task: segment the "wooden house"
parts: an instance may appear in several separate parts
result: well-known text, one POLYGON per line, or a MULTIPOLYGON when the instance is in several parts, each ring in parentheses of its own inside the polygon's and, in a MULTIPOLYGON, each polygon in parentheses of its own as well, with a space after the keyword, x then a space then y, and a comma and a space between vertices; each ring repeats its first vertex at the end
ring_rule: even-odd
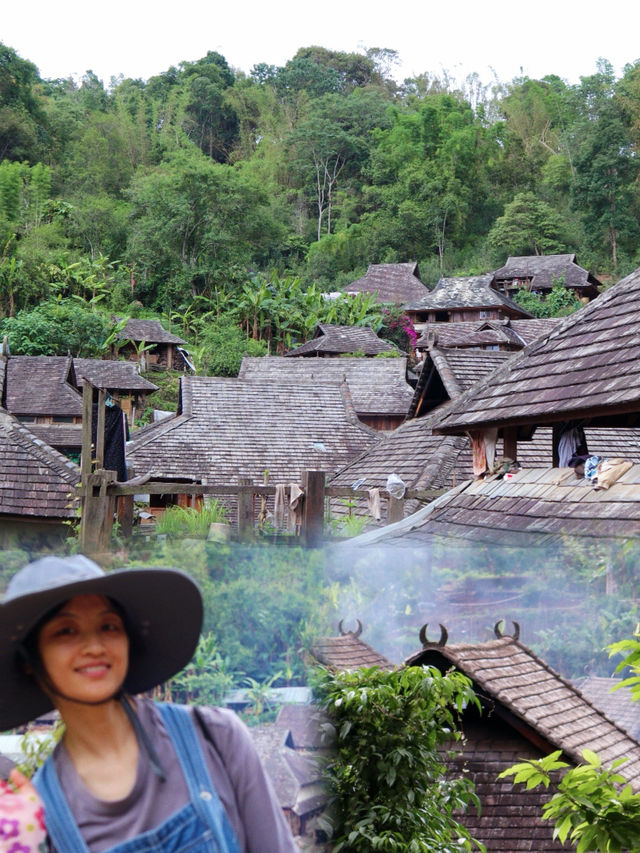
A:
MULTIPOLYGON (((346 384, 260 381, 212 377, 184 376, 181 381, 180 405, 176 414, 148 426, 134 434, 128 448, 127 458, 135 468, 136 475, 151 474, 154 481, 189 482, 210 485, 236 485, 239 477, 249 477, 253 483, 262 485, 267 474, 270 485, 297 483, 306 469, 313 469, 333 473, 372 444, 378 435, 357 419, 346 384)), ((167 503, 181 502, 178 494, 155 501, 159 509, 167 503)), ((295 364, 296 360, 283 360, 287 364, 295 364)))
POLYGON ((74 500, 74 490, 80 479, 80 470, 74 463, 41 440, 4 409, 0 409, 0 546, 5 547, 17 539, 22 543, 57 544, 67 537, 69 532, 68 523, 76 517, 76 504, 74 500))
POLYGON ((127 342, 119 348, 119 354, 130 360, 139 361, 143 370, 156 368, 181 370, 186 363, 180 352, 180 348, 186 346, 186 341, 164 329, 161 323, 156 320, 130 318, 119 336, 120 341, 127 342), (140 349, 144 343, 144 350, 140 349))
POLYGON ((622 756, 630 759, 617 770, 636 791, 640 790, 640 744, 587 699, 577 688, 554 671, 518 639, 518 630, 510 637, 496 631, 496 637, 489 641, 473 643, 427 643, 404 663, 408 666, 433 666, 444 672, 454 669, 469 677, 483 708, 480 715, 472 704, 463 711, 461 726, 464 736, 460 752, 447 763, 454 774, 466 774, 473 782, 482 810, 473 809, 463 817, 463 823, 474 837, 485 844, 489 853, 507 853, 559 851, 568 849, 552 837, 553 824, 541 820, 542 805, 551 795, 544 789, 528 789, 522 785, 513 786, 512 780, 497 780, 499 773, 523 759, 537 759, 561 749, 563 759, 572 765, 583 762, 582 749, 594 750, 607 766, 622 756))
POLYGON ((519 319, 504 318, 500 320, 460 321, 453 323, 427 323, 423 325, 421 335, 415 347, 419 351, 424 350, 432 343, 442 349, 456 348, 461 349, 478 349, 498 351, 518 351, 534 341, 548 334, 561 322, 561 318, 519 319))
POLYGON ((448 323, 466 321, 471 321, 532 318, 530 314, 506 295, 495 288, 492 273, 478 276, 454 277, 444 277, 439 280, 435 288, 418 299, 406 303, 405 311, 415 324, 428 323, 448 323))
POLYGON ((549 464, 558 465, 561 440, 569 437, 569 430, 589 427, 608 428, 638 428, 640 420, 640 268, 566 319, 548 335, 516 354, 494 373, 457 399, 437 428, 442 433, 473 434, 480 443, 494 429, 504 439, 506 455, 517 459, 520 442, 530 440, 538 427, 547 426, 553 429, 553 449, 549 464))
POLYGON ((575 253, 568 254, 542 255, 509 257, 505 265, 494 272, 496 287, 508 295, 515 293, 519 287, 523 287, 542 297, 547 296, 555 284, 559 284, 573 291, 577 299, 585 303, 597 297, 601 283, 589 272, 577 264, 575 253))
POLYGON ((128 361, 99 359, 88 359, 74 358, 73 362, 77 386, 81 391, 83 379, 87 379, 96 388, 104 388, 123 411, 128 419, 129 427, 133 429, 136 416, 141 414, 146 404, 147 395, 156 391, 158 387, 140 375, 139 364, 128 361))
POLYGON ((284 354, 288 357, 339 357, 343 355, 356 353, 371 357, 381 353, 397 351, 393 344, 381 339, 371 327, 345 326, 330 324, 319 324, 312 339, 284 354))
POLYGON ((386 304, 401 305, 417 301, 428 294, 428 289, 420 279, 418 266, 417 262, 403 263, 371 264, 368 268, 365 276, 350 283, 344 289, 347 294, 367 293, 375 294, 377 302, 386 304))
POLYGON ((318 359, 275 357, 244 357, 239 372, 239 380, 261 383, 267 381, 300 385, 313 385, 320 382, 339 383, 346 382, 356 414, 362 423, 376 430, 393 430, 404 420, 413 396, 413 390, 406 380, 407 366, 407 357, 373 359, 369 358, 347 357, 336 359, 318 359))
POLYGON ((82 396, 78 389, 78 383, 72 358, 68 356, 11 356, 4 360, 2 369, 4 383, 1 403, 8 412, 16 416, 35 436, 59 451, 78 461, 82 440, 82 396))

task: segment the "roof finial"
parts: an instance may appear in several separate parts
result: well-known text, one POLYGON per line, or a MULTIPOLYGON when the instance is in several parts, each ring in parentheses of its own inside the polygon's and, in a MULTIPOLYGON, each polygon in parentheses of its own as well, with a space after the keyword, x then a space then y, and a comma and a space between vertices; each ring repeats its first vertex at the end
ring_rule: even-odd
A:
POLYGON ((345 631, 343 628, 343 620, 340 620, 338 627, 339 632, 343 636, 348 636, 359 637, 362 631, 363 627, 361 621, 358 619, 356 619, 357 627, 355 631, 345 631))
POLYGON ((520 632, 520 626, 518 622, 512 619, 512 623, 514 627, 514 631, 512 635, 504 635, 504 629, 506 626, 505 620, 498 620, 494 626, 494 633, 497 638, 501 638, 505 636, 510 637, 514 640, 518 640, 520 632))
POLYGON ((420 630, 419 637, 422 644, 423 648, 435 646, 445 647, 448 637, 448 632, 445 626, 440 623, 441 634, 439 641, 435 642, 428 641, 427 633, 428 623, 425 623, 420 630))

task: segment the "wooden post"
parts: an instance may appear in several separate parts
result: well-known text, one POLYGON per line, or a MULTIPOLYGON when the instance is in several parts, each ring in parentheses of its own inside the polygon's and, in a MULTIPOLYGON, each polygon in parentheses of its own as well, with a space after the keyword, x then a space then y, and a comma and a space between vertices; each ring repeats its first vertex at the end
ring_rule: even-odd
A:
POLYGON ((517 427, 511 427, 503 429, 503 456, 511 458, 513 461, 517 461, 517 427))
MULTIPOLYGON (((253 512, 253 496, 250 490, 238 490, 237 502, 238 514, 238 535, 240 540, 246 540, 252 538, 254 525, 253 512)), ((238 486, 249 486, 253 485, 251 478, 243 477, 238 477, 238 486)))
POLYGON ((83 400, 82 433, 81 468, 82 485, 86 486, 86 480, 92 469, 92 455, 91 451, 92 441, 92 411, 93 389, 88 380, 83 379, 83 400))
POLYGON ((115 481, 117 472, 101 470, 89 476, 83 497, 81 537, 81 552, 87 555, 91 555, 108 551, 113 523, 114 507, 114 498, 107 495, 107 486, 115 481))
POLYGON ((325 472, 309 470, 303 473, 303 486, 305 494, 304 499, 301 532, 303 543, 308 547, 318 547, 321 543, 324 531, 324 506, 325 484, 325 472))
POLYGON ((556 468, 559 467, 559 442, 562 431, 562 424, 553 424, 552 431, 552 467, 556 468))
POLYGON ((116 512, 121 534, 126 537, 131 537, 133 529, 134 507, 134 495, 121 495, 116 498, 116 512))
POLYGON ((404 517, 404 498, 397 499, 390 495, 389 495, 387 511, 387 523, 390 524, 402 520, 404 517))

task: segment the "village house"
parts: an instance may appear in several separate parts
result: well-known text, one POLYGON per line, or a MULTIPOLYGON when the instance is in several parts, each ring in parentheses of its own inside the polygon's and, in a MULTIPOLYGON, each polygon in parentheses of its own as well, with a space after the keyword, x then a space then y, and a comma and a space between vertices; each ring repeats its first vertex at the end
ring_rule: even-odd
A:
POLYGON ((186 346, 186 341, 166 330, 159 321, 155 320, 130 318, 120 333, 118 340, 126 342, 118 346, 118 353, 127 359, 139 362, 142 370, 155 369, 183 369, 187 364, 181 352, 181 348, 186 346))
POLYGON ((38 544, 62 542, 69 534, 69 523, 76 517, 77 507, 74 497, 75 488, 80 481, 80 469, 65 456, 50 447, 5 410, 0 408, 0 547, 5 548, 18 543, 38 544))
POLYGON ((159 389, 157 386, 140 375, 139 364, 118 360, 73 358, 73 363, 77 387, 82 390, 82 381, 86 378, 94 388, 105 389, 113 400, 117 403, 126 415, 130 430, 134 428, 136 418, 141 415, 145 407, 148 395, 159 389))
POLYGON ((444 277, 439 280, 435 288, 418 299, 406 302, 405 311, 415 325, 426 323, 449 323, 487 320, 518 319, 532 318, 530 314, 506 295, 495 288, 493 273, 483 275, 459 277, 444 277))
MULTIPOLYGON (((214 377, 184 376, 181 380, 180 404, 176 414, 143 428, 133 435, 127 456, 137 475, 149 474, 156 481, 217 485, 235 485, 242 476, 261 486, 267 478, 270 485, 298 483, 304 471, 310 469, 333 473, 376 441, 377 433, 358 421, 346 383, 252 381, 214 377)), ((152 504, 159 512, 167 503, 192 503, 189 496, 176 495, 152 497, 152 504)), ((295 364, 297 360, 286 360, 287 364, 295 364)))
POLYGON ((418 266, 417 262, 403 263, 370 264, 365 275, 344 287, 347 294, 367 293, 374 294, 377 302, 385 304, 402 305, 417 301, 429 293, 428 289, 420 279, 418 266))
POLYGON ((504 318, 500 320, 460 321, 453 323, 426 323, 421 326, 422 333, 416 344, 416 349, 420 352, 432 344, 442 349, 454 348, 459 349, 468 348, 499 351, 518 351, 534 341, 548 334, 561 322, 561 318, 517 319, 504 318))
MULTIPOLYGON (((453 668, 469 677, 482 706, 480 714, 472 704, 464 709, 460 722, 463 740, 450 745, 455 754, 445 760, 451 775, 465 774, 473 783, 482 808, 478 811, 472 808, 460 819, 473 837, 484 843, 489 853, 547 853, 569 849, 552 838, 553 825, 541 819, 542 807, 551 794, 544 789, 531 789, 497 778, 502 771, 522 760, 540 758, 558 749, 562 750, 564 760, 574 765, 582 761, 581 749, 588 748, 599 753, 606 764, 624 755, 630 759, 620 770, 636 790, 640 789, 640 745, 627 729, 615 722, 574 685, 560 676, 519 640, 517 625, 512 636, 505 635, 497 623, 494 638, 486 641, 449 643, 446 629, 442 628, 438 642, 429 641, 425 626, 420 633, 423 647, 404 662, 404 666, 432 666, 444 673, 453 668)), ((368 666, 392 669, 393 664, 360 639, 361 625, 356 631, 317 640, 312 649, 314 656, 324 666, 338 671, 368 666)))
POLYGON ((275 357, 250 357, 244 356, 237 378, 250 382, 271 382, 313 385, 320 382, 340 383, 346 382, 356 414, 361 422, 378 431, 394 429, 404 421, 413 396, 413 390, 407 381, 407 357, 371 359, 367 358, 347 357, 336 359, 318 359, 275 357))
POLYGON ((349 354, 355 354, 370 357, 389 352, 400 352, 390 342, 381 340, 371 327, 345 326, 330 324, 319 324, 312 339, 284 354, 288 357, 305 357, 334 358, 349 354))
POLYGON ((589 272, 577 264, 575 253, 568 254, 520 256, 509 257, 505 265, 493 273, 496 287, 507 295, 512 295, 519 288, 524 288, 544 298, 555 285, 560 285, 573 291, 576 297, 585 304, 597 296, 602 283, 589 272))

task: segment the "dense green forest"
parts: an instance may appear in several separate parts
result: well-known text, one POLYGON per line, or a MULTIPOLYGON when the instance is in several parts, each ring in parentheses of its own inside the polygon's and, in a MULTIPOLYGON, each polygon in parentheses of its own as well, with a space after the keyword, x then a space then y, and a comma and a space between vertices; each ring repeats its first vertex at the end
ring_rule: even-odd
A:
MULTIPOLYGON (((368 263, 418 261, 422 279, 432 285, 441 274, 471 274, 495 268, 510 254, 576 251, 582 265, 613 280, 639 264, 640 64, 629 65, 619 80, 604 59, 594 73, 572 86, 551 73, 541 80, 522 79, 486 85, 474 74, 459 87, 445 74, 423 74, 400 85, 391 78, 394 51, 377 49, 350 54, 314 47, 303 48, 282 67, 256 65, 249 75, 234 71, 216 51, 145 81, 113 77, 107 87, 89 70, 81 80, 41 80, 35 64, 0 43, 0 317, 11 317, 45 302, 80 302, 126 313, 159 311, 197 339, 195 317, 224 318, 257 339, 264 306, 278 290, 320 291, 337 289, 365 272, 368 263)), ((290 330, 288 342, 308 335, 301 318, 290 330)))

